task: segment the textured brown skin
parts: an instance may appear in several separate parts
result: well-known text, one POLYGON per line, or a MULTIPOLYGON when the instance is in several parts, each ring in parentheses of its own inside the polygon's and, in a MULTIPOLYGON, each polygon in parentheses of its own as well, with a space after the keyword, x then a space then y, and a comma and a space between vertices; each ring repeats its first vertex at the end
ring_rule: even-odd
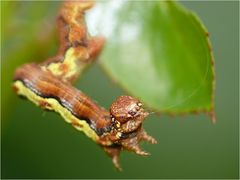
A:
MULTIPOLYGON (((61 76, 54 76, 50 70, 43 68, 48 66, 52 63, 61 63, 64 59, 66 51, 73 46, 74 50, 74 57, 82 57, 78 60, 86 64, 91 64, 96 59, 102 48, 104 43, 104 38, 100 37, 91 37, 88 35, 86 26, 84 20, 84 12, 93 6, 92 1, 66 1, 61 8, 57 21, 59 32, 60 46, 56 55, 46 60, 39 64, 25 64, 17 69, 14 76, 14 81, 19 80, 33 92, 37 95, 46 98, 50 97, 56 99, 62 106, 70 111, 76 117, 80 120, 86 120, 90 126, 99 136, 98 144, 101 145, 106 152, 111 158, 116 168, 120 170, 119 157, 121 151, 124 150, 132 151, 137 154, 142 155, 149 155, 138 146, 143 139, 153 144, 157 142, 157 141, 146 133, 142 126, 142 124, 148 113, 144 111, 139 100, 130 96, 121 96, 110 106, 110 113, 95 103, 92 99, 71 85, 77 78, 81 74, 75 74, 66 81, 64 82, 61 76), (84 52, 86 56, 80 56, 84 52)), ((68 66, 65 64, 61 64, 58 69, 64 73, 68 73, 68 66)), ((37 103, 44 109, 51 105, 44 101, 43 101, 37 103)), ((75 127, 80 125, 75 122, 71 122, 75 127)), ((18 91, 17 87, 13 86, 14 90, 18 91)))

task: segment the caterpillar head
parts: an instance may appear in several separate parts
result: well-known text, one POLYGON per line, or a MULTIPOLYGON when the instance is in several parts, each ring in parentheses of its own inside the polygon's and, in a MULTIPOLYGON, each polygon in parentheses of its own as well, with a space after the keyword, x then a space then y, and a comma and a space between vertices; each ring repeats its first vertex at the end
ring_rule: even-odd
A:
POLYGON ((142 107, 143 105, 139 100, 130 96, 121 96, 117 98, 115 102, 113 102, 110 108, 110 113, 112 117, 112 119, 116 124, 116 125, 120 130, 121 128, 121 132, 126 133, 132 132, 138 129, 141 125, 145 118, 148 114, 142 107))
POLYGON ((110 108, 110 112, 114 126, 113 134, 115 135, 115 144, 111 147, 105 147, 105 151, 111 156, 114 164, 120 170, 119 159, 119 155, 122 150, 126 150, 131 151, 139 155, 150 155, 140 148, 140 142, 144 140, 149 142, 153 144, 158 143, 153 137, 149 136, 143 128, 142 124, 144 120, 149 113, 142 108, 143 104, 137 99, 130 96, 120 96, 112 104, 110 108))

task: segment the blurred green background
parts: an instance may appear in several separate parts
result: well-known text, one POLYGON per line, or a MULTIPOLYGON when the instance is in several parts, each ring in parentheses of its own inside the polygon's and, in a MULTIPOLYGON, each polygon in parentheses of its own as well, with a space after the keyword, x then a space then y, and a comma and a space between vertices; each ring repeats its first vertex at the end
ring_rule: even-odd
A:
MULTIPOLYGON (((217 124, 212 124, 209 117, 202 114, 197 116, 193 115, 188 115, 180 117, 172 117, 165 115, 159 116, 152 114, 144 124, 146 130, 160 142, 156 145, 143 144, 143 148, 152 153, 150 157, 141 157, 125 151, 121 156, 121 162, 124 172, 117 172, 114 168, 111 161, 99 147, 82 133, 78 132, 68 124, 58 115, 52 112, 45 112, 28 101, 19 99, 11 89, 11 81, 15 68, 21 64, 32 61, 40 61, 54 54, 57 48, 56 32, 53 26, 59 3, 55 2, 1 2, 1 137, 1 178, 233 178, 237 179, 239 167, 238 147, 238 131, 239 125, 238 118, 239 106, 238 102, 239 98, 238 94, 239 40, 238 33, 239 29, 239 2, 180 2, 197 13, 209 30, 216 62, 217 87, 216 96, 216 104, 217 124)), ((107 108, 116 97, 125 93, 104 74, 97 63, 85 73, 77 84, 77 87, 90 96, 103 106, 107 108)))

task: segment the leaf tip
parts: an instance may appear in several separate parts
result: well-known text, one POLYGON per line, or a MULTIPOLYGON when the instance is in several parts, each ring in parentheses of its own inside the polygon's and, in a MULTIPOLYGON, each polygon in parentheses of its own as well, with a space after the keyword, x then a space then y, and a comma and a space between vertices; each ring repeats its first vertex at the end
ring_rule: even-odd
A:
POLYGON ((211 119, 212 123, 215 124, 216 124, 216 120, 217 122, 216 118, 216 114, 214 109, 207 113, 207 114, 211 119))

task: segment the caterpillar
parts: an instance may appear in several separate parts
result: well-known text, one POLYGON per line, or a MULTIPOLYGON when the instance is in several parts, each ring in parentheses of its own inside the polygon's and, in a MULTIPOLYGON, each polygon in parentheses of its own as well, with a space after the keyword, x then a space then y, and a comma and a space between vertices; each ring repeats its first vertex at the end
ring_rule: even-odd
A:
POLYGON ((16 69, 13 80, 13 88, 18 95, 25 97, 43 109, 54 111, 60 114, 66 122, 71 124, 76 129, 85 133, 90 138, 103 148, 106 153, 112 158, 113 163, 117 169, 121 170, 119 159, 120 152, 124 150, 131 151, 139 155, 150 155, 139 147, 139 143, 143 140, 147 141, 153 144, 158 143, 155 139, 146 133, 141 124, 149 114, 143 109, 143 105, 138 99, 126 95, 118 97, 111 105, 109 111, 100 106, 84 93, 72 86, 72 84, 82 72, 88 66, 96 59, 102 48, 104 43, 104 38, 98 37, 91 37, 87 34, 87 30, 83 18, 86 10, 92 7, 93 3, 89 1, 76 1, 72 2, 64 2, 58 17, 58 27, 60 31, 60 46, 57 55, 39 64, 33 63, 25 64, 16 69))

